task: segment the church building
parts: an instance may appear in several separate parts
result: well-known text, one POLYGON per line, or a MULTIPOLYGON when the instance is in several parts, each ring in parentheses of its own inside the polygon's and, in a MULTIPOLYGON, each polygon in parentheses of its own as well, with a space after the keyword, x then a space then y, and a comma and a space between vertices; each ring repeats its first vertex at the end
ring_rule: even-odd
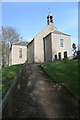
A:
POLYGON ((25 63, 26 60, 27 62, 27 48, 28 42, 24 41, 20 41, 13 43, 10 49, 9 61, 9 65, 21 64, 25 63))
POLYGON ((50 12, 47 17, 47 27, 43 29, 40 33, 36 35, 33 39, 27 46, 27 59, 28 63, 39 62, 49 62, 47 61, 51 62, 54 61, 58 59, 60 60, 65 59, 72 56, 71 41, 71 35, 69 35, 59 31, 54 25, 54 21, 53 16, 50 12))

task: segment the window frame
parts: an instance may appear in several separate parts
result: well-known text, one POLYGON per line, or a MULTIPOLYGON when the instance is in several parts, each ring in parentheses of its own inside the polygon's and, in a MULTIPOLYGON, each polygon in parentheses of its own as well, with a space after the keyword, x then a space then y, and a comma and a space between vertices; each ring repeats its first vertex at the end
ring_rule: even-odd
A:
POLYGON ((64 44, 64 39, 61 39, 60 38, 60 45, 59 43, 60 48, 64 48, 64 44), (63 43, 62 45, 61 42, 61 40, 63 41, 62 43, 63 43))
POLYGON ((22 48, 19 48, 19 58, 22 58, 22 48))

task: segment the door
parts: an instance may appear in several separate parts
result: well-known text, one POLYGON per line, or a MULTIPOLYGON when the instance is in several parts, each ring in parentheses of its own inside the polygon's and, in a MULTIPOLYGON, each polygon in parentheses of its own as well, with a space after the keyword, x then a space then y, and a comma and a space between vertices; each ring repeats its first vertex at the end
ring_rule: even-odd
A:
POLYGON ((61 52, 58 53, 59 59, 60 61, 61 59, 61 52))
POLYGON ((67 59, 67 51, 65 51, 64 54, 64 58, 67 59))
POLYGON ((55 60, 57 60, 57 55, 55 55, 55 60))

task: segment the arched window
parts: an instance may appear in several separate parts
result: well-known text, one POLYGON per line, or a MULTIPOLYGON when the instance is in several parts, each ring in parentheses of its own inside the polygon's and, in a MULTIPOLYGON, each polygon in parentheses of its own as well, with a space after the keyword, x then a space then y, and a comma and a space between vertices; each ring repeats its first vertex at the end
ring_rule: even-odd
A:
POLYGON ((20 48, 19 51, 19 58, 22 58, 22 48, 20 48))

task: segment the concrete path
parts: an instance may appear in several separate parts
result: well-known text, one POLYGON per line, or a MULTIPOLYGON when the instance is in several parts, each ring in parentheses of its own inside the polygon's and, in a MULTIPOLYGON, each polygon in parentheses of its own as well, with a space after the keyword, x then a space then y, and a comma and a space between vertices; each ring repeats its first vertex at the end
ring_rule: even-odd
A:
POLYGON ((22 82, 22 86, 18 94, 15 95, 15 101, 14 99, 15 104, 14 109, 14 118, 72 118, 76 117, 77 110, 77 106, 74 98, 67 90, 60 85, 55 83, 56 82, 52 83, 50 82, 51 80, 48 76, 41 68, 39 65, 40 64, 29 64, 24 73, 24 76, 22 82))

